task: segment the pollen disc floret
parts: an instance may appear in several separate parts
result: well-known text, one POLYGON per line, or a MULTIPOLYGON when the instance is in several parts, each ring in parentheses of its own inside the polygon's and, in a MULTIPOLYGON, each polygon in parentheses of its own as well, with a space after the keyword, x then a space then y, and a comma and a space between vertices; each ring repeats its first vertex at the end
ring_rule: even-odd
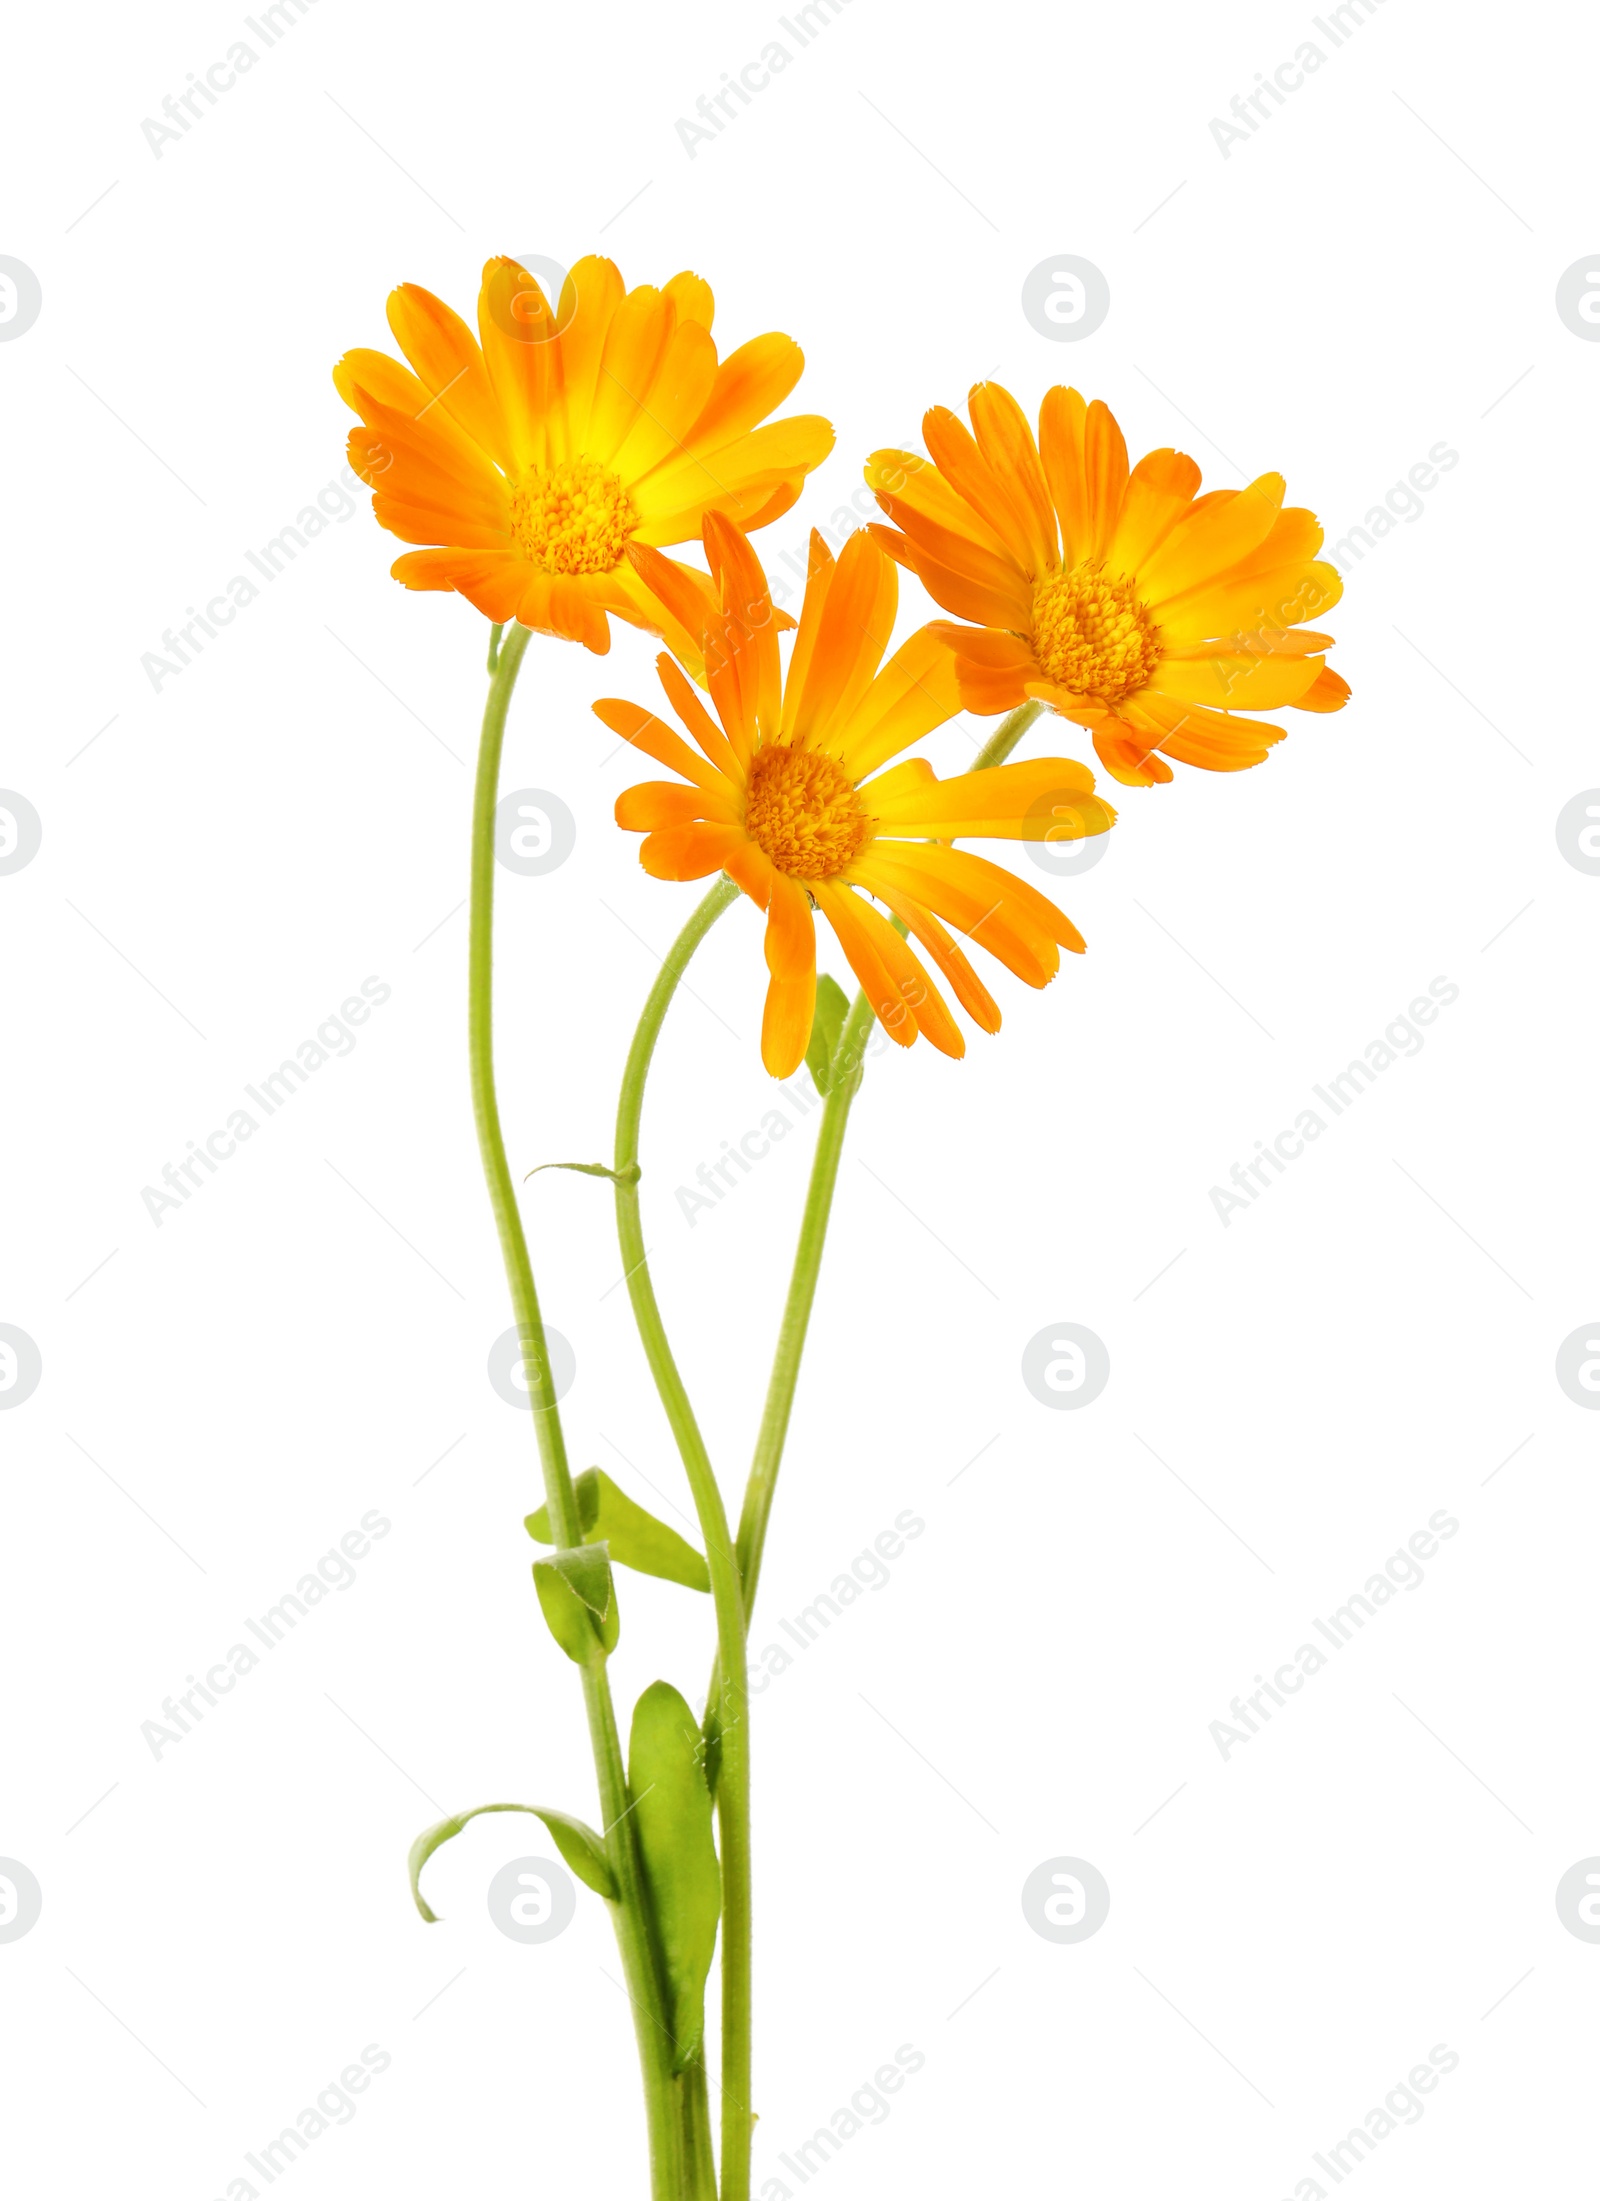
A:
POLYGON ((840 765, 825 754, 778 744, 758 750, 752 761, 744 819, 745 830, 779 872, 802 882, 835 878, 846 871, 872 833, 852 782, 840 765))
POLYGON ((1072 692, 1114 706, 1144 687, 1161 658, 1160 634, 1129 579, 1106 573, 1097 562, 1085 561, 1066 572, 1050 575, 1038 583, 1033 598, 1033 640, 1038 660, 1051 679, 1072 692))
POLYGON ((621 563, 628 540, 639 520, 621 480, 590 457, 581 455, 549 467, 530 467, 510 494, 511 532, 518 547, 531 564, 550 574, 585 575, 610 572, 621 563))

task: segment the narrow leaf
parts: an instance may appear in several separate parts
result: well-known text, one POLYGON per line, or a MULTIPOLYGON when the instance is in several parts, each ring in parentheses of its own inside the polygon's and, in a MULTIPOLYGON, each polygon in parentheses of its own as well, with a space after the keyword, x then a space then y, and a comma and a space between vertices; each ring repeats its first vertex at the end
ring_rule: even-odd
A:
POLYGON ((633 1163, 621 1171, 596 1163, 553 1162, 540 1165, 526 1173, 525 1181, 545 1169, 560 1169, 609 1179, 618 1184, 629 1185, 639 1182, 641 1175, 640 1165, 633 1163))
POLYGON ((805 1056, 806 1063, 819 1094, 826 1095, 829 1088, 833 1059, 848 1008, 847 996, 831 976, 824 974, 817 981, 813 1025, 805 1056))
POLYGON ((556 1551, 551 1557, 536 1560, 533 1565, 535 1587, 544 1616, 560 1647, 577 1663, 586 1664, 591 1645, 597 1638, 607 1654, 615 1647, 619 1633, 619 1616, 606 1546, 600 1542, 556 1551))
MULTIPOLYGON (((598 1470, 590 1470, 577 1477, 574 1487, 585 1542, 593 1540, 590 1532, 595 1530, 599 1495, 595 1478, 598 1470)), ((548 1503, 524 1519, 527 1531, 536 1542, 554 1545, 558 1540, 551 1530, 548 1503)))
POLYGON ((701 2041, 704 2023, 704 1990, 715 1946, 721 1903, 720 1871, 712 1831, 712 1805, 702 1763, 700 1729, 687 1702, 673 1686, 659 1680, 646 1690, 635 1705, 630 1736, 629 1777, 643 1865, 667 1975, 675 2070, 682 2070, 701 2041))
MULTIPOLYGON (((587 1470, 577 1480, 575 1488, 586 1543, 606 1540, 613 1563, 703 1592, 710 1592, 709 1570, 704 1556, 674 1530, 638 1505, 598 1468, 587 1470)), ((538 1542, 552 1543, 548 1507, 542 1507, 525 1521, 529 1534, 538 1542)))
POLYGON ((617 1886, 600 1836, 579 1819, 560 1811, 511 1803, 495 1803, 444 1819, 417 1837, 410 1849, 408 1866, 412 1897, 423 1920, 432 1924, 438 1917, 421 1894, 419 1883, 422 1867, 437 1849, 460 1833, 470 1820, 489 1813, 520 1812, 538 1817, 549 1831, 564 1861, 581 1881, 608 1900, 617 1900, 617 1886))

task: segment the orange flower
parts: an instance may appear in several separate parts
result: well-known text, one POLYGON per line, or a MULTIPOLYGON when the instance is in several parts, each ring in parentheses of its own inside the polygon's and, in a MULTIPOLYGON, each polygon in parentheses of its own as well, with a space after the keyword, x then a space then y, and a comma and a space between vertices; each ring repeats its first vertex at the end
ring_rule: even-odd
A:
POLYGON ((350 465, 373 489, 376 518, 402 541, 431 546, 402 555, 391 570, 408 588, 459 591, 490 619, 556 633, 602 653, 609 649, 609 612, 638 626, 659 627, 660 613, 627 558, 630 545, 666 546, 698 537, 707 512, 725 513, 747 528, 763 525, 787 511, 834 441, 831 426, 816 415, 767 420, 798 382, 804 355, 787 335, 761 335, 718 362, 710 287, 693 273, 627 292, 613 263, 591 256, 570 271, 554 313, 535 279, 507 257, 488 262, 479 296, 477 339, 451 308, 413 284, 389 294, 388 322, 414 373, 379 351, 351 351, 334 371, 336 388, 366 425, 349 435, 350 465))
POLYGON ((979 715, 1003 713, 1034 697, 1091 731, 1101 762, 1124 785, 1149 785, 1173 778, 1164 755, 1210 770, 1233 771, 1260 763, 1284 729, 1236 714, 1279 709, 1337 711, 1351 691, 1321 656, 1333 638, 1296 625, 1336 603, 1343 589, 1337 570, 1316 558, 1324 533, 1309 510, 1282 507, 1284 480, 1268 473, 1243 490, 1197 494, 1201 471, 1189 457, 1169 448, 1146 454, 1130 472, 1124 438, 1108 407, 1060 386, 1047 392, 1040 410, 1038 443, 1018 403, 998 384, 980 382, 968 396, 973 433, 943 407, 925 415, 924 436, 932 460, 890 449, 873 454, 865 476, 896 528, 873 528, 886 550, 916 573, 941 607, 979 625, 935 628, 955 654, 963 705, 979 715))
POLYGON ((814 910, 826 917, 881 1023, 905 1047, 921 1032, 944 1054, 962 1056, 966 1043, 944 1000, 905 937, 866 897, 875 897, 925 949, 964 1009, 984 1031, 999 1029, 1000 1012, 941 918, 1036 988, 1056 975, 1060 946, 1083 952, 1082 936, 1045 896, 995 864, 951 845, 958 837, 1072 840, 1106 830, 1114 820, 1084 765, 1058 758, 1012 764, 939 781, 923 758, 879 769, 961 709, 952 655, 929 627, 918 631, 879 669, 896 619, 896 568, 863 530, 851 535, 836 563, 815 534, 801 616, 785 682, 767 580, 746 537, 716 513, 707 516, 703 534, 716 602, 710 612, 684 572, 645 547, 630 552, 640 575, 699 646, 679 657, 710 691, 715 720, 674 658, 658 657, 662 687, 695 746, 642 706, 609 698, 593 705, 604 724, 681 778, 629 788, 615 805, 619 826, 645 833, 640 862, 656 878, 691 881, 723 869, 767 916, 765 951, 770 975, 761 1042, 766 1069, 781 1078, 800 1065, 812 1028, 816 984, 814 910))

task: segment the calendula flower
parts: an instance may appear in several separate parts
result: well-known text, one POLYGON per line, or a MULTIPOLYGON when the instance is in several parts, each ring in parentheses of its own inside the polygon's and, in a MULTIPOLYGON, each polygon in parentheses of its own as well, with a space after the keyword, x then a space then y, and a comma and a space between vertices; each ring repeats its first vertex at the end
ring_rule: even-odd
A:
POLYGON ((1089 730, 1104 767, 1124 785, 1171 781, 1168 757, 1210 770, 1233 771, 1260 763, 1284 729, 1243 714, 1289 707, 1318 713, 1338 710, 1351 691, 1321 656, 1333 638, 1298 624, 1331 608, 1342 592, 1339 574, 1317 557, 1324 534, 1310 510, 1283 507, 1283 477, 1265 474, 1242 490, 1197 494, 1202 476, 1194 460, 1170 448, 1149 453, 1130 471, 1124 438, 1108 407, 1057 386, 1042 401, 1037 442, 1020 405, 998 384, 980 383, 969 394, 972 433, 944 407, 927 413, 923 431, 931 459, 890 449, 874 454, 866 478, 895 527, 874 530, 890 554, 915 571, 940 606, 975 625, 936 628, 955 655, 963 703, 973 713, 998 715, 1034 697, 1089 730))
POLYGON ((765 953, 770 976, 762 1033, 763 1063, 776 1077, 791 1074, 802 1060, 812 1027, 816 979, 815 911, 828 920, 879 1021, 905 1047, 921 1032, 946 1055, 964 1054, 963 1035, 920 959, 871 896, 918 941, 981 1029, 997 1031, 1001 1014, 944 921, 1036 988, 1055 976, 1061 946, 1082 953, 1082 935, 1044 895, 987 859, 952 845, 958 838, 1075 839, 1106 830, 1114 819, 1084 765, 1058 758, 1011 764, 939 781, 925 759, 889 762, 961 709, 953 655, 929 627, 918 631, 883 665, 897 610, 897 570, 864 529, 850 536, 837 562, 814 534, 805 598, 785 681, 768 583, 748 540, 720 514, 708 515, 703 534, 716 602, 710 611, 684 572, 645 547, 630 552, 639 574, 698 646, 657 663, 665 694, 694 745, 643 706, 609 698, 593 705, 605 725, 681 778, 635 785, 617 800, 617 823, 645 835, 640 862, 656 878, 691 881, 724 870, 766 915, 765 953), (708 688, 716 718, 703 705, 684 667, 708 688))
POLYGON ((399 557, 391 572, 411 589, 459 591, 490 619, 554 633, 606 652, 611 612, 637 626, 658 627, 661 615, 627 557, 631 546, 663 547, 696 538, 712 510, 754 529, 786 512, 834 441, 830 424, 815 415, 768 420, 799 380, 804 355, 787 335, 762 334, 719 361, 710 286, 691 273, 627 292, 613 263, 593 256, 574 265, 554 310, 535 279, 508 257, 487 263, 478 302, 478 335, 429 291, 407 284, 389 294, 388 322, 410 368, 375 350, 350 351, 335 370, 336 387, 365 425, 349 435, 350 465, 373 489, 376 518, 402 541, 426 546, 399 557))

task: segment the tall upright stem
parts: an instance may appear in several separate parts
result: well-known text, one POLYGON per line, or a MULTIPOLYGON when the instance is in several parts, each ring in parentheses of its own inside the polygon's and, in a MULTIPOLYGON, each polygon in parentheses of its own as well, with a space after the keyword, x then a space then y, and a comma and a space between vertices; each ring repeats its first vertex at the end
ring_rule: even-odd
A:
POLYGON ((818 1280, 849 1113, 863 1075, 862 1050, 875 1018, 864 993, 858 993, 842 1028, 814 1155, 786 1302, 742 1508, 737 1547, 748 1615, 753 1609, 769 1520, 818 1280))
POLYGON ((751 2152, 751 1918, 750 1777, 744 1595, 724 1504, 697 1421, 672 1353, 651 1280, 644 1243, 636 1169, 645 1085, 656 1040, 678 982, 702 937, 740 892, 731 880, 720 879, 706 895, 669 951, 645 1004, 627 1060, 619 1096, 614 1162, 617 1223, 624 1270, 640 1338, 690 1484, 705 1546, 715 1609, 721 1688, 722 1752, 717 1796, 722 1880, 721 2201, 749 2201, 751 2152))
MULTIPOLYGON (((481 1157, 521 1346, 552 1533, 563 1549, 582 1543, 582 1528, 567 1458, 540 1307, 501 1126, 493 1066, 493 972, 494 816, 509 701, 531 632, 514 624, 501 641, 484 712, 472 814, 468 1007, 468 1042, 473 1106, 481 1157)), ((597 1639, 581 1675, 610 1861, 619 1891, 613 1911, 627 1992, 633 2007, 646 2097, 654 2201, 679 2201, 682 2185, 682 2088, 673 2077, 664 1980, 651 1924, 603 1649, 597 1639)))
MULTIPOLYGON (((874 1019, 864 994, 857 994, 836 1048, 839 1073, 831 1083, 819 1133, 767 1395, 741 1511, 737 1550, 744 1587, 747 1624, 753 1610, 766 1536, 816 1290, 849 1113, 862 1076, 862 1050, 874 1019)), ((977 754, 972 770, 991 768, 1005 762, 1044 706, 1030 699, 1006 716, 977 754)), ((713 1719, 718 1693, 714 1680, 707 1718, 713 1719)))

